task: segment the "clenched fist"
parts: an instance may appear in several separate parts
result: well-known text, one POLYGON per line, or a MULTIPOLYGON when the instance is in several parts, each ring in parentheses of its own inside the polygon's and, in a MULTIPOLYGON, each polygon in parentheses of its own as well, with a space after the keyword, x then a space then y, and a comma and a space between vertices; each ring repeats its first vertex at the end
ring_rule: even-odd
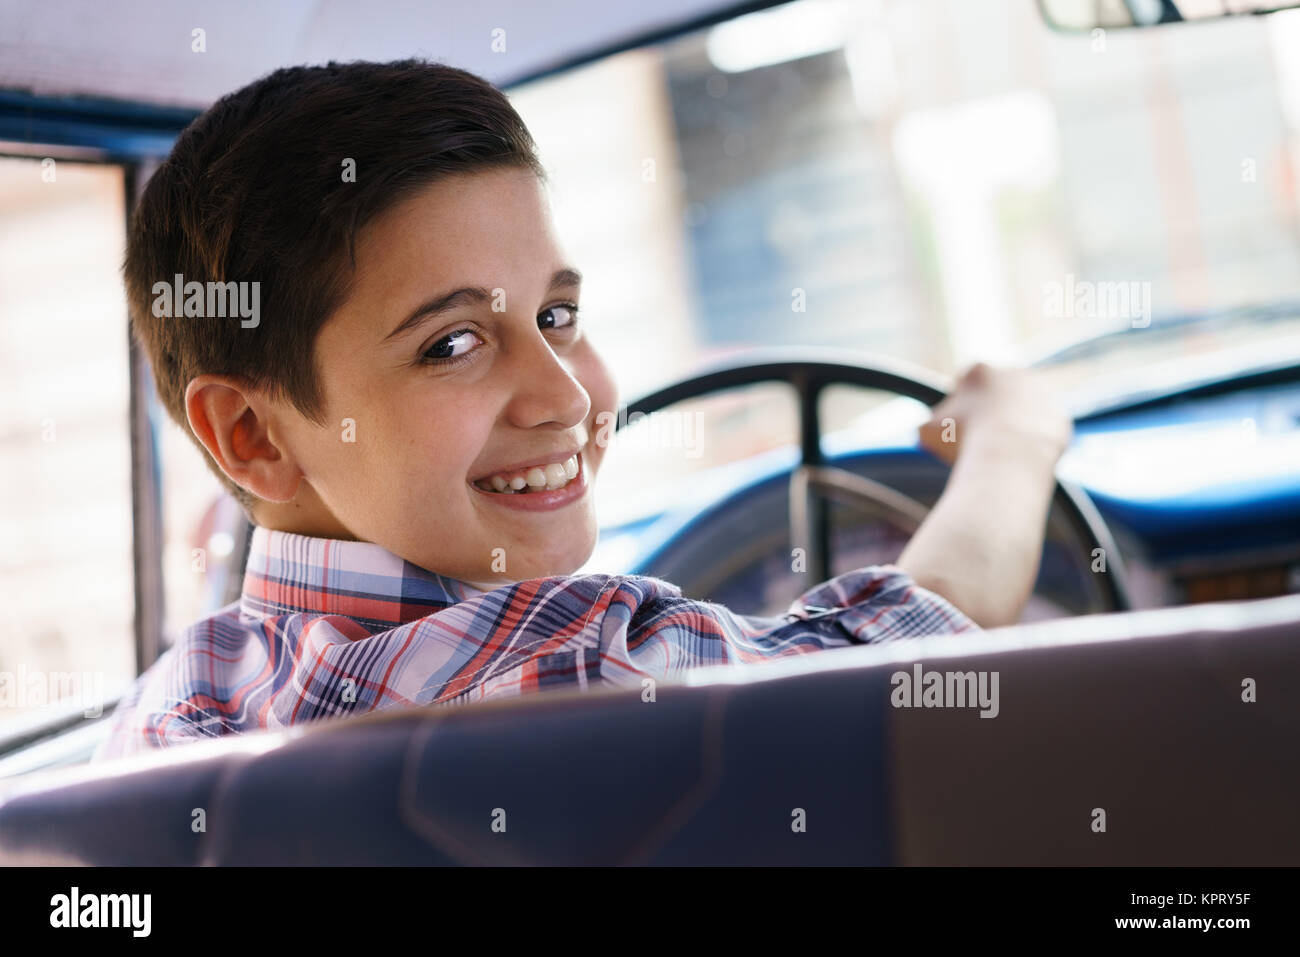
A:
POLYGON ((1068 445, 1073 431, 1071 420, 1060 407, 1038 373, 1018 369, 998 369, 977 362, 960 377, 952 393, 932 410, 932 418, 920 428, 920 440, 923 447, 951 465, 964 450, 974 447, 986 448, 1000 456, 1026 460, 1026 465, 1043 465, 1052 468, 1068 445))

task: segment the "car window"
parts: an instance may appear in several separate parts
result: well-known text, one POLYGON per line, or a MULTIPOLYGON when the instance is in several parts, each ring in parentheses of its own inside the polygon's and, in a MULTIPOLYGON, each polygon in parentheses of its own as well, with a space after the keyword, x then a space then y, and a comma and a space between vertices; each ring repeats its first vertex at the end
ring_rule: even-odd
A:
POLYGON ((121 168, 46 158, 0 158, 0 484, 0 580, 3 584, 4 638, 0 643, 0 731, 52 705, 82 706, 92 714, 134 676, 131 454, 129 432, 129 381, 126 313, 119 271, 124 247, 124 188, 121 168))

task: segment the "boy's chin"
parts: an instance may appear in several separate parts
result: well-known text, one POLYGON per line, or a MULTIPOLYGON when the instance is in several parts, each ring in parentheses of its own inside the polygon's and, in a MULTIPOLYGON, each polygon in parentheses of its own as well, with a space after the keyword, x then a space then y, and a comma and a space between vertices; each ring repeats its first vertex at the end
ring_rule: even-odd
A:
POLYGON ((565 555, 559 555, 516 557, 513 562, 506 556, 504 563, 496 566, 489 577, 501 584, 513 581, 541 578, 565 576, 573 574, 587 561, 593 549, 590 548, 565 555))

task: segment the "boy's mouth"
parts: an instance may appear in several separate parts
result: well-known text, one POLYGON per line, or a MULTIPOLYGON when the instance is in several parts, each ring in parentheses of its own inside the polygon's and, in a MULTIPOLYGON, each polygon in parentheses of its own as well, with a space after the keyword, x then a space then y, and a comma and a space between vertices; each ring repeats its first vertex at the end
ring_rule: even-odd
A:
POLYGON ((578 476, 581 468, 579 458, 581 453, 576 453, 558 462, 545 463, 496 473, 475 480, 471 483, 481 491, 496 494, 527 494, 562 489, 578 476))

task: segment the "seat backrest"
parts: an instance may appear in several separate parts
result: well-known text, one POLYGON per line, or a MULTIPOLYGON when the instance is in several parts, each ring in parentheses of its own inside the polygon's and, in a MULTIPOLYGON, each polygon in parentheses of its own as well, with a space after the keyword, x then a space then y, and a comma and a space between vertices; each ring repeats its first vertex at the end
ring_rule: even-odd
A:
MULTIPOLYGON (((176 747, 156 754, 15 779, 0 798, 0 863, 241 864, 653 863, 658 864, 1294 864, 1300 861, 1300 765, 1294 743, 1300 730, 1300 595, 1286 598, 1082 618, 966 635, 824 652, 763 664, 706 669, 646 693, 596 690, 456 707, 392 711, 176 747), (936 688, 927 673, 983 676, 986 706, 905 706, 920 663, 920 690, 936 688)), ((959 687, 962 681, 940 680, 946 705, 959 687)))

